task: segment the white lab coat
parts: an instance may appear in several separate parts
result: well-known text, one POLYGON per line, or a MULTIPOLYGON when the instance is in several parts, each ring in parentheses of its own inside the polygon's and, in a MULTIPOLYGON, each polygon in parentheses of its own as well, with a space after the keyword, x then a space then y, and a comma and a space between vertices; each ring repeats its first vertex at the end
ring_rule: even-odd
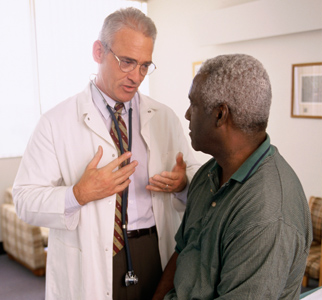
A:
MULTIPOLYGON (((84 91, 66 100, 42 116, 30 140, 20 166, 14 185, 13 193, 17 214, 27 223, 50 228, 46 280, 46 300, 63 300, 76 299, 89 300, 112 299, 112 262, 115 195, 96 201, 91 202, 81 208, 78 212, 68 219, 64 215, 66 189, 80 179, 89 161, 94 157, 99 145, 103 146, 103 156, 98 167, 104 166, 117 157, 117 151, 108 131, 92 100, 89 84, 84 91)), ((184 136, 180 122, 171 109, 140 93, 140 109, 141 133, 147 145, 149 177, 166 170, 170 171, 174 167, 176 154, 181 151, 187 164, 187 174, 190 182, 199 165, 195 160, 184 136)), ((170 193, 152 193, 153 208, 159 239, 159 244, 162 266, 165 266, 175 247, 174 235, 180 223, 184 205, 170 193)))

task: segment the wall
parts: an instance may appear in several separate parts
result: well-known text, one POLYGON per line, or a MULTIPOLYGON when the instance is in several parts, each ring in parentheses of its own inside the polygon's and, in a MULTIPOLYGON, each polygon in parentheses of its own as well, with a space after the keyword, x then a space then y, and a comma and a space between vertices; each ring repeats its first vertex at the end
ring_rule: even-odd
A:
MULTIPOLYGON (((181 119, 188 139, 188 123, 184 118, 185 112, 189 105, 188 94, 192 79, 192 63, 222 54, 235 53, 244 53, 252 55, 262 62, 270 75, 273 92, 273 100, 268 129, 272 141, 290 164, 298 175, 303 185, 306 196, 314 195, 322 196, 322 119, 290 118, 291 100, 291 80, 292 64, 322 61, 322 30, 313 26, 302 31, 298 28, 293 30, 281 25, 283 29, 288 28, 283 33, 273 32, 270 27, 274 25, 267 22, 259 25, 257 36, 249 40, 238 41, 233 39, 228 43, 216 42, 214 36, 220 31, 221 36, 225 37, 225 28, 229 35, 234 27, 236 32, 241 28, 245 28, 241 22, 248 22, 240 18, 231 18, 228 24, 221 24, 214 28, 209 25, 209 14, 218 15, 221 11, 227 15, 231 5, 240 4, 232 8, 235 14, 239 10, 244 13, 247 6, 251 6, 253 10, 248 18, 252 22, 252 16, 260 12, 256 10, 256 5, 266 4, 267 12, 271 14, 273 22, 276 22, 276 0, 243 1, 187 0, 148 0, 148 14, 155 22, 158 29, 158 35, 153 59, 158 68, 155 73, 150 76, 150 95, 160 101, 165 103, 174 109, 181 119), (264 32, 272 32, 264 37, 260 35, 262 28, 264 32), (210 43, 206 43, 207 38, 210 43)), ((298 15, 299 11, 292 11, 293 7, 316 5, 310 8, 311 12, 322 3, 321 0, 311 1, 294 0, 298 5, 290 5, 285 16, 285 23, 293 15, 298 15)), ((195 155, 202 163, 210 157, 199 152, 195 155)), ((298 19, 301 24, 310 23, 308 19, 298 19)), ((284 4, 289 1, 283 0, 284 4)))

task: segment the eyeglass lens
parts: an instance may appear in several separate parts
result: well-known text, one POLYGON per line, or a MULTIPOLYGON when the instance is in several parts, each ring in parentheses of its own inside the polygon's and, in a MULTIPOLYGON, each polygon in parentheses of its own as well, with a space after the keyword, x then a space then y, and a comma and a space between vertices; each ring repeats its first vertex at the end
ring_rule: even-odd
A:
MULTIPOLYGON (((135 61, 126 60, 120 59, 119 62, 120 69, 124 72, 130 72, 134 70, 137 66, 139 64, 135 61)), ((152 62, 151 64, 141 64, 140 67, 140 71, 143 76, 150 74, 155 70, 155 66, 152 62)))

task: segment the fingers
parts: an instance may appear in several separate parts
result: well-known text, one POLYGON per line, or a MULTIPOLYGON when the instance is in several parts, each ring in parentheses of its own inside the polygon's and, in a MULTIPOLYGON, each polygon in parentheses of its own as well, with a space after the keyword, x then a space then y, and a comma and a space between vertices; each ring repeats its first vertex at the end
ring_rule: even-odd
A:
POLYGON ((113 172, 113 174, 115 185, 120 185, 128 179, 135 171, 135 169, 138 164, 138 162, 136 161, 134 161, 129 164, 113 172))
POLYGON ((185 163, 183 159, 183 154, 180 152, 179 152, 176 157, 176 162, 179 167, 185 167, 186 164, 185 163))
POLYGON ((128 179, 126 180, 120 184, 115 187, 115 193, 118 193, 125 190, 125 188, 127 188, 131 182, 131 181, 132 180, 128 179))
POLYGON ((164 192, 178 192, 182 191, 185 187, 187 183, 186 170, 186 164, 183 159, 183 153, 179 152, 176 157, 176 163, 171 172, 164 171, 159 174, 154 175, 153 177, 149 179, 150 184, 146 186, 146 190, 147 189, 151 191, 164 192))
POLYGON ((131 157, 130 151, 122 155, 103 167, 97 168, 98 165, 101 160, 103 154, 103 150, 101 146, 99 146, 98 150, 91 161, 90 161, 80 179, 73 187, 73 191, 77 201, 82 205, 92 201, 102 199, 112 195, 125 189, 130 183, 129 177, 134 173, 138 162, 134 161, 124 167, 118 168, 122 163, 131 157))
POLYGON ((180 178, 171 172, 162 172, 161 174, 157 174, 150 178, 149 181, 150 184, 146 186, 146 189, 151 191, 162 192, 167 192, 171 193, 176 191, 180 183, 180 178))
POLYGON ((103 155, 103 150, 101 146, 100 147, 99 145, 98 150, 91 161, 89 163, 87 167, 87 168, 92 169, 92 168, 96 168, 103 155))
POLYGON ((173 169, 172 171, 184 170, 185 173, 186 168, 186 164, 183 159, 183 154, 180 152, 179 152, 176 157, 176 164, 173 169))
POLYGON ((127 152, 118 157, 110 163, 107 166, 113 170, 119 166, 124 162, 129 159, 132 155, 132 153, 131 152, 127 152))

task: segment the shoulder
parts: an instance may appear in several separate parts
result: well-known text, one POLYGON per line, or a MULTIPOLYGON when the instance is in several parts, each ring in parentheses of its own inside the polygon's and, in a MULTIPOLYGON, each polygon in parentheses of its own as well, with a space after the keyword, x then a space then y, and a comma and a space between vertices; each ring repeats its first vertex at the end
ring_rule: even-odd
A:
POLYGON ((243 184, 236 185, 237 189, 235 203, 239 211, 244 212, 249 218, 243 216, 245 225, 247 219, 251 225, 255 222, 266 223, 274 222, 278 220, 282 220, 293 227, 297 227, 300 232, 303 228, 303 224, 307 223, 308 211, 308 207, 307 202, 300 180, 292 168, 280 154, 276 146, 271 146, 275 149, 274 153, 266 158, 256 172, 243 184))
POLYGON ((274 153, 265 159, 262 164, 259 168, 257 176, 263 179, 266 185, 274 185, 284 189, 287 188, 291 194, 298 194, 299 190, 302 197, 302 186, 297 175, 293 169, 289 164, 279 152, 275 146, 271 145, 273 147, 274 153))
POLYGON ((84 90, 62 101, 43 114, 41 117, 53 122, 57 122, 62 120, 66 121, 68 119, 72 119, 76 118, 77 119, 79 115, 83 113, 84 109, 87 110, 91 107, 94 107, 93 103, 91 100, 91 95, 89 87, 86 87, 84 90))
POLYGON ((140 107, 148 109, 151 109, 159 113, 171 114, 176 115, 172 109, 168 106, 158 101, 157 101, 150 97, 146 95, 139 93, 140 103, 140 107))

